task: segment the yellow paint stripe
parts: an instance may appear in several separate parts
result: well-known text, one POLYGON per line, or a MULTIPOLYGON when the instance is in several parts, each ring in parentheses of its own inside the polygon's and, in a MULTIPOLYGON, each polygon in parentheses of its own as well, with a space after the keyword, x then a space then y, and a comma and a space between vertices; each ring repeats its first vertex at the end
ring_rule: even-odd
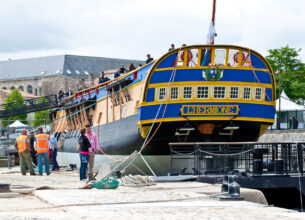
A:
MULTIPOLYGON (((271 88, 272 90, 272 84, 257 83, 245 82, 227 81, 217 81, 216 83, 213 81, 184 81, 182 82, 175 82, 174 81, 173 86, 177 86, 196 85, 212 85, 219 86, 223 85, 228 86, 247 86, 256 87, 271 88)), ((164 82, 166 83, 159 83, 149 84, 148 87, 149 88, 163 87, 167 87, 168 86, 168 82, 164 82)))
MULTIPOLYGON (((270 123, 274 123, 274 119, 259 118, 241 117, 237 117, 233 119, 232 118, 232 116, 228 117, 210 117, 206 116, 204 117, 189 117, 187 118, 191 121, 224 121, 231 120, 231 119, 234 121, 246 121, 261 122, 270 123)), ((180 117, 178 118, 165 118, 161 121, 164 122, 169 122, 184 121, 188 121, 187 119, 180 117)), ((148 124, 153 123, 154 119, 150 119, 148 120, 142 120, 138 122, 138 125, 148 124)), ((155 122, 159 122, 162 120, 157 118, 155 122)))
MULTIPOLYGON (((253 104, 257 104, 273 106, 275 105, 275 102, 265 101, 258 101, 244 100, 240 100, 222 99, 193 99, 195 100, 189 99, 191 100, 169 100, 168 103, 169 104, 189 103, 198 103, 202 104, 211 103, 240 103, 253 104)), ((142 102, 139 106, 139 107, 143 106, 160 105, 161 103, 161 101, 157 101, 153 102, 142 102)))
MULTIPOLYGON (((172 67, 164 68, 156 68, 154 71, 154 72, 167 71, 175 69, 180 70, 190 70, 195 69, 193 70, 200 69, 208 69, 208 66, 204 66, 196 67, 197 66, 192 67, 178 66, 176 68, 172 67)), ((269 72, 269 70, 268 69, 256 68, 252 68, 248 66, 241 66, 239 67, 219 67, 219 69, 224 70, 247 70, 251 71, 253 70, 258 71, 262 71, 269 72)))

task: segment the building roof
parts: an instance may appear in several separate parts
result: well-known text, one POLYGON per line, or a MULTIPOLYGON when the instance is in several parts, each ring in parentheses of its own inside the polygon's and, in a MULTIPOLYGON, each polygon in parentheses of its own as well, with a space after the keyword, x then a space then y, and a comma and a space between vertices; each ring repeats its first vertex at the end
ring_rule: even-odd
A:
POLYGON ((100 72, 109 69, 119 68, 123 63, 127 68, 132 62, 136 67, 139 64, 144 64, 144 61, 135 60, 121 59, 98 57, 83 56, 69 55, 59 55, 57 56, 53 56, 33 58, 22 59, 14 60, 0 61, 0 80, 13 80, 25 78, 36 78, 46 76, 50 76, 63 75, 70 76, 87 77, 91 72, 94 76, 98 76, 100 72))

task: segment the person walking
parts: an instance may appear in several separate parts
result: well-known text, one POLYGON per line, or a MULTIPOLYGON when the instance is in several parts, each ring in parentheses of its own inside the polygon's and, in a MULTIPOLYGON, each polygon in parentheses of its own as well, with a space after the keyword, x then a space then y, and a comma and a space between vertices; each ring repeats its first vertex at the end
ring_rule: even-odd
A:
POLYGON ((49 165, 48 156, 48 138, 47 134, 44 134, 43 131, 42 127, 39 127, 38 129, 38 133, 35 137, 35 139, 36 139, 34 143, 38 156, 38 163, 39 175, 43 175, 43 163, 42 158, 44 158, 45 167, 45 171, 47 175, 50 175, 49 165))
POLYGON ((37 160, 36 155, 37 153, 34 147, 35 138, 34 131, 31 131, 30 134, 29 138, 30 140, 30 146, 31 150, 30 152, 32 160, 35 166, 37 166, 37 160))
POLYGON ((91 145, 87 137, 85 136, 86 132, 86 128, 82 128, 80 131, 80 136, 78 140, 79 147, 80 151, 80 180, 86 180, 86 173, 88 164, 89 156, 89 149, 91 146, 91 145))
POLYGON ((49 148, 51 152, 52 166, 52 171, 59 170, 59 167, 57 161, 56 157, 57 158, 58 142, 54 136, 49 134, 51 133, 49 131, 45 134, 49 135, 49 140, 48 138, 49 144, 49 148))
POLYGON ((93 176, 93 171, 95 158, 95 154, 98 153, 99 146, 98 145, 98 141, 96 135, 91 129, 90 125, 87 125, 85 126, 86 130, 86 136, 88 139, 91 145, 91 147, 89 149, 89 161, 88 178, 90 180, 96 180, 93 176))
POLYGON ((26 164, 29 170, 30 174, 31 175, 35 175, 35 174, 32 163, 30 151, 31 151, 30 144, 30 140, 28 136, 27 137, 27 132, 26 130, 22 130, 22 132, 20 136, 16 139, 15 143, 15 147, 18 151, 19 156, 20 160, 20 167, 21 173, 22 175, 26 175, 26 164))

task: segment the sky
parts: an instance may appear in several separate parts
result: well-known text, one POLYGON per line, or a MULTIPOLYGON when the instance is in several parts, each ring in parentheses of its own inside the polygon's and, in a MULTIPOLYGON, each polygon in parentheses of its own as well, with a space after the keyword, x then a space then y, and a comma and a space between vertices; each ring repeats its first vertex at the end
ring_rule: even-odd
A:
MULTIPOLYGON (((184 43, 188 45, 197 44, 205 44, 212 13, 212 0, 113 0, 0 0, 0 60, 27 58, 44 56, 68 54, 106 57, 145 60, 147 52, 151 54, 153 58, 157 58, 166 53, 172 42, 179 47, 184 43)), ((215 44, 231 44, 248 47, 257 51, 267 56, 267 50, 287 46, 303 49, 300 58, 305 62, 305 0, 217 0, 215 25, 217 36, 215 40, 215 44)))

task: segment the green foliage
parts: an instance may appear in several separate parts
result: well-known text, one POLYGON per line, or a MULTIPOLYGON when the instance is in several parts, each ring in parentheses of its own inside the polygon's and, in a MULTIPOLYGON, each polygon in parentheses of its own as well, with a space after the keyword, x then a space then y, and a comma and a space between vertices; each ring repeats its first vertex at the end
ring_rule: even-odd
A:
MULTIPOLYGON (((32 122, 33 126, 36 127, 40 125, 42 125, 49 124, 50 122, 49 117, 48 110, 45 110, 41 111, 35 112, 34 119, 32 122)), ((43 95, 39 100, 38 103, 42 105, 43 105, 44 102, 48 102, 47 101, 43 95)))
POLYGON ((305 83, 304 79, 305 75, 305 64, 301 61, 299 57, 300 49, 290 48, 288 45, 279 49, 272 49, 268 50, 269 55, 266 57, 273 69, 276 74, 275 75, 277 96, 278 98, 279 80, 279 73, 282 79, 284 78, 288 80, 281 79, 281 91, 284 90, 288 97, 300 104, 304 104, 305 96, 305 83), (287 80, 300 84, 300 85, 295 84, 288 81, 287 80))
MULTIPOLYGON (((5 104, 8 104, 4 106, 5 109, 9 109, 13 107, 20 107, 24 105, 23 100, 24 102, 24 98, 21 94, 17 89, 13 89, 10 94, 9 93, 4 101, 5 104)), ((27 114, 23 114, 23 115, 14 116, 6 118, 3 119, 2 123, 3 127, 6 127, 9 123, 13 123, 15 120, 19 120, 23 123, 27 123, 26 118, 27 120, 27 114)))

